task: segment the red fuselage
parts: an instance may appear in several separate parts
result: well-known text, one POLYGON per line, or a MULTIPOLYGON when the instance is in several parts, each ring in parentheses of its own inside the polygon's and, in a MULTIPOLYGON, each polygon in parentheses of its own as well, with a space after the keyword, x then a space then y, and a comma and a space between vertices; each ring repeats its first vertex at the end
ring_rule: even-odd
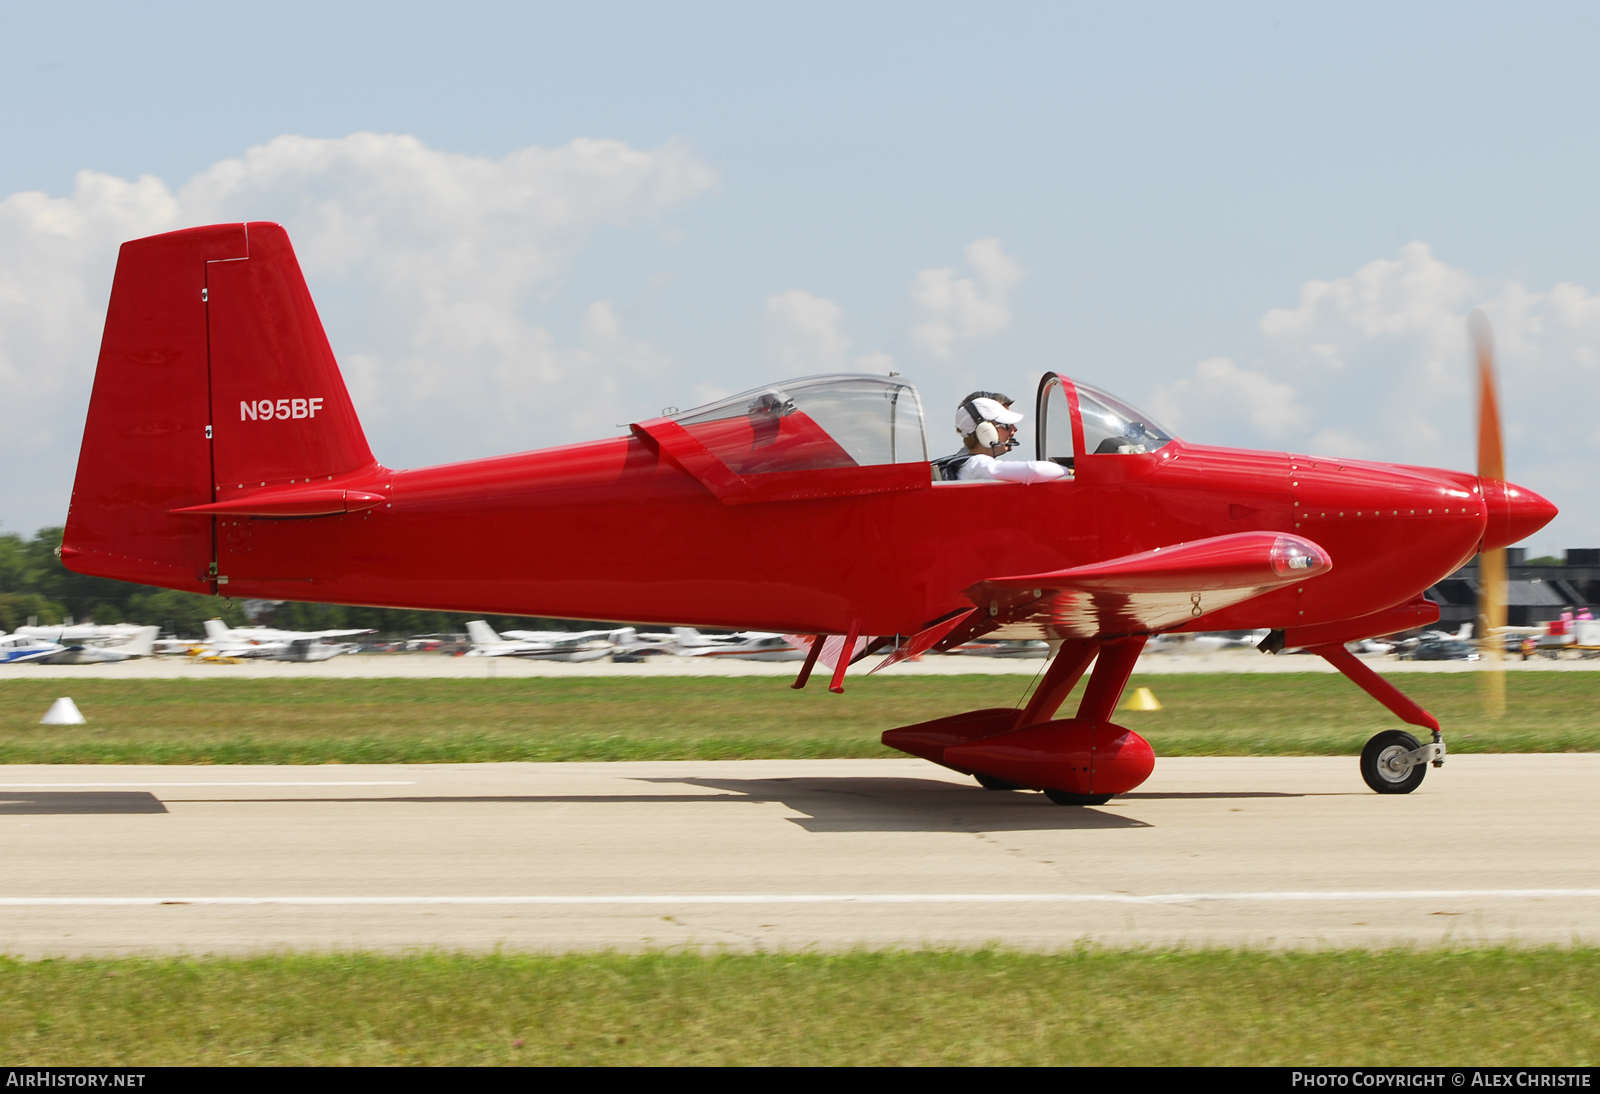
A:
MULTIPOLYGON (((1333 559, 1333 572, 1203 617, 1203 630, 1304 626, 1367 615, 1409 600, 1468 560, 1485 538, 1486 507, 1472 474, 1171 443, 1155 454, 1080 456, 1076 478, 1047 484, 945 483, 899 492, 730 506, 635 436, 371 477, 366 484, 390 500, 363 512, 301 520, 219 519, 217 559, 227 595, 812 633, 843 633, 855 619, 866 634, 914 633, 932 619, 969 605, 962 590, 995 575, 1055 570, 1205 537, 1259 530, 1294 532, 1320 544, 1333 559)), ((1522 491, 1523 508, 1536 512, 1549 504, 1522 491)))

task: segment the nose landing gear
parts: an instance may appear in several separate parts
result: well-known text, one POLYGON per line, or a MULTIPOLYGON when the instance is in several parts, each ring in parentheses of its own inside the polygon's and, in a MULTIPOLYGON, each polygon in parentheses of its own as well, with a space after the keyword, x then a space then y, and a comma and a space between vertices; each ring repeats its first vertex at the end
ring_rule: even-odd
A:
POLYGON ((1423 782, 1429 763, 1441 767, 1447 752, 1440 733, 1435 731, 1429 744, 1423 746, 1410 732, 1391 730, 1376 734, 1367 742, 1361 754, 1360 767, 1363 779, 1371 789, 1380 794, 1405 794, 1413 791, 1423 782))

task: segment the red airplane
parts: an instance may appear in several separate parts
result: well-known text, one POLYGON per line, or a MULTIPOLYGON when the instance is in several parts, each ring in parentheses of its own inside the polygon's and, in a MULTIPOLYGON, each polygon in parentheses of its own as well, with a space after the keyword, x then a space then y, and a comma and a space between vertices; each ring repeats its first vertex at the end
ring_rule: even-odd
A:
MULTIPOLYGON (((968 774, 990 789, 1040 789, 1060 804, 1097 804, 1140 785, 1154 766, 1149 743, 1110 720, 1143 644, 1152 633, 1271 628, 1266 649, 1310 648, 1404 720, 1431 731, 1427 744, 1400 729, 1377 734, 1362 752, 1362 776, 1379 793, 1409 793, 1446 754, 1437 721, 1346 651, 1344 642, 1434 623, 1439 610, 1421 594, 1481 551, 1497 551, 1543 527, 1557 512, 1545 499, 1492 475, 1186 444, 1112 396, 1052 372, 1039 385, 1036 455, 1071 467, 1071 477, 1040 484, 933 481, 917 390, 903 379, 843 374, 799 379, 633 425, 627 437, 399 472, 373 459, 284 229, 255 222, 195 228, 125 243, 119 256, 61 556, 73 571, 200 593, 475 613, 613 620, 816 635, 794 687, 803 686, 819 658, 833 665, 832 691, 841 691, 847 665, 881 651, 889 662, 983 637, 1050 640, 1055 656, 1025 708, 978 710, 885 732, 884 743, 968 774), (1093 663, 1074 718, 1054 715, 1093 663), (621 544, 651 542, 648 562, 621 544)), ((1483 466, 1494 468, 1500 452, 1487 354, 1483 354, 1483 466)))

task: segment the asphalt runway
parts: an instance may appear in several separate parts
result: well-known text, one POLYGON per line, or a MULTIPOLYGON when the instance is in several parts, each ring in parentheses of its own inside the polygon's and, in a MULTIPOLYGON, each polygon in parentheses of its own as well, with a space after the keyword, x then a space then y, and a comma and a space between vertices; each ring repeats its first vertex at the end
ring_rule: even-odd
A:
POLYGON ((1354 758, 1177 758, 1158 761, 1154 777, 1137 791, 1101 808, 1055 807, 1039 794, 984 792, 969 780, 917 760, 764 761, 295 767, 0 766, 0 824, 7 856, 0 888, 0 952, 21 956, 411 949, 544 951, 681 947, 787 949, 989 944, 1054 951, 1077 943, 1294 947, 1600 942, 1600 755, 1454 756, 1412 796, 1374 796, 1360 782, 1354 758))

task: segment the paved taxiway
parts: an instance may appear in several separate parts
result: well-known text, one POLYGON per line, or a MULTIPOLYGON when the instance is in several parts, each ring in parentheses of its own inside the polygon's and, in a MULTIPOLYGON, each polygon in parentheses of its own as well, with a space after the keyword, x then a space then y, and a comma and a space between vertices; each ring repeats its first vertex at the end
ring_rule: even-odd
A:
POLYGON ((685 762, 293 767, 0 767, 0 826, 6 850, 0 885, 0 952, 21 955, 411 948, 542 950, 703 946, 784 948, 996 943, 1053 950, 1076 942, 1296 946, 1600 941, 1600 755, 1455 756, 1411 797, 1379 797, 1364 789, 1352 758, 1164 759, 1141 789, 1102 808, 1058 808, 1037 794, 993 793, 919 760, 685 762))

